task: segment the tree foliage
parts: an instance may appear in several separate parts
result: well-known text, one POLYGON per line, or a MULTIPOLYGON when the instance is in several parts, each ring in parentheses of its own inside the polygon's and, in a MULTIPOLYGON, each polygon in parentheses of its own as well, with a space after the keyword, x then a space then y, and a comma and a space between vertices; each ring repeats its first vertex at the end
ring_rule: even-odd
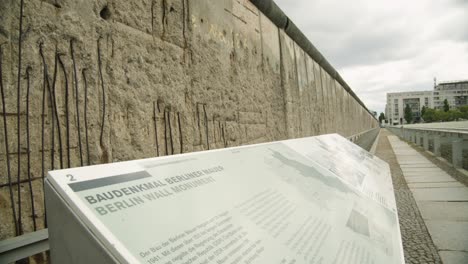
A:
POLYGON ((448 101, 446 98, 443 103, 444 103, 443 108, 444 112, 448 112, 450 109, 448 102, 448 101))
POLYGON ((425 113, 427 108, 424 106, 422 106, 421 112, 421 116, 424 116, 425 113))
POLYGON ((404 118, 408 124, 412 123, 413 119, 413 114, 410 106, 408 105, 410 104, 407 104, 404 110, 404 118))
POLYGON ((448 110, 450 111, 441 110, 437 110, 429 108, 427 108, 423 116, 424 121, 427 123, 436 122, 457 121, 461 119, 468 119, 468 106, 463 106, 458 109, 448 110))
POLYGON ((382 123, 382 120, 386 119, 385 118, 385 116, 383 112, 381 112, 378 119, 379 119, 379 123, 382 123))

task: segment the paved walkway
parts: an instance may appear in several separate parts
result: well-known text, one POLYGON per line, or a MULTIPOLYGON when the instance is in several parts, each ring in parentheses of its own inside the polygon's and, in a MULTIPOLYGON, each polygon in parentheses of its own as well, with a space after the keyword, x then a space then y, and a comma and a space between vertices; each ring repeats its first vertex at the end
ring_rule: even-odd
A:
MULTIPOLYGON (((404 180, 409 188, 416 203, 420 216, 423 220, 432 241, 428 241, 426 236, 422 240, 429 249, 433 248, 430 244, 434 244, 443 263, 448 264, 468 264, 468 188, 457 181, 405 142, 383 129, 384 138, 386 137, 392 148, 398 164, 401 170, 404 180)), ((416 254, 411 248, 405 249, 405 254, 410 254, 407 263, 438 263, 440 260, 431 252, 431 259, 426 256, 420 256, 424 250, 416 251, 420 254, 416 254)), ((400 225, 408 224, 403 222, 407 217, 400 215, 405 212, 399 212, 400 220, 400 225)), ((419 240, 420 238, 410 236, 402 239, 407 240, 419 240)), ((404 241, 404 243, 415 244, 410 241, 404 241)), ((420 230, 423 234, 425 230, 420 230)))

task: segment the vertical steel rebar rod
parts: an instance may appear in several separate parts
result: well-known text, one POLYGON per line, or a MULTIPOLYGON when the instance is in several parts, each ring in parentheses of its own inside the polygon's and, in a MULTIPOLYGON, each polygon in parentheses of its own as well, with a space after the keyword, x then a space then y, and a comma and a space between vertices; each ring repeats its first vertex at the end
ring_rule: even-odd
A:
POLYGON ((30 134, 29 117, 30 119, 29 110, 30 87, 30 73, 31 67, 29 66, 26 70, 27 83, 26 104, 26 123, 27 157, 27 171, 29 190, 31 202, 31 210, 32 212, 33 228, 35 232, 37 230, 36 219, 36 214, 34 200, 34 196, 32 184, 31 173, 31 164, 30 155, 31 151, 30 144, 30 134))
POLYGON ((164 107, 164 125, 165 131, 164 131, 165 147, 165 155, 168 155, 167 133, 167 121, 166 114, 166 110, 164 107))
POLYGON ((60 164, 60 168, 63 169, 63 147, 61 133, 61 127, 60 122, 57 105, 56 94, 56 83, 58 67, 58 60, 59 56, 58 54, 57 47, 56 46, 55 56, 54 71, 52 87, 53 104, 55 113, 55 117, 57 126, 58 139, 59 143, 59 152, 60 164))
POLYGON ((203 103, 203 108, 204 114, 206 135, 207 146, 208 150, 210 150, 209 139, 209 129, 208 131, 209 127, 208 120, 206 109, 206 105, 204 104, 203 103))
POLYGON ((74 75, 75 97, 76 115, 77 121, 78 141, 79 152, 80 158, 80 165, 83 166, 83 158, 82 149, 81 134, 80 123, 79 104, 79 100, 78 81, 78 77, 75 58, 74 53, 73 44, 74 40, 70 40, 71 59, 72 57, 74 75))
POLYGON ((70 132, 69 111, 69 93, 68 78, 66 70, 63 62, 60 55, 59 54, 58 59, 58 60, 63 72, 65 81, 65 108, 66 128, 66 138, 67 158, 67 167, 69 168, 71 167, 70 148, 70 132))
MULTIPOLYGON (((50 151, 51 159, 51 169, 54 169, 55 151, 55 119, 56 121, 55 114, 55 109, 53 96, 53 92, 50 85, 48 73, 47 69, 47 65, 43 51, 43 43, 40 43, 40 49, 39 49, 42 60, 43 66, 44 82, 43 84, 45 88, 43 89, 47 88, 49 97, 49 101, 51 110, 51 147, 50 151)), ((43 179, 45 174, 45 173, 44 169, 42 173, 43 179)), ((44 115, 45 113, 45 104, 44 106, 44 115)))
POLYGON ((45 149, 44 145, 45 141, 44 139, 45 135, 45 130, 44 132, 45 126, 45 112, 46 96, 45 98, 46 92, 46 82, 45 78, 46 78, 44 71, 43 74, 43 78, 42 97, 41 118, 41 175, 44 185, 45 171, 45 149))
POLYGON ((84 85, 84 113, 85 133, 85 140, 87 156, 87 165, 90 165, 90 154, 89 150, 88 131, 88 123, 87 119, 88 107, 88 87, 87 83, 86 74, 85 73, 86 69, 82 69, 82 73, 84 85))
POLYGON ((2 70, 3 54, 2 48, 0 45, 0 88, 2 104, 4 132, 4 138, 6 157, 7 168, 7 172, 9 191, 13 219, 15 227, 15 235, 19 235, 19 228, 17 219, 16 208, 14 200, 13 187, 12 185, 11 170, 9 151, 8 132, 6 116, 5 95, 3 83, 3 68, 2 70))
MULTIPOLYGON (((45 202, 45 144, 45 122, 46 100, 46 87, 48 87, 49 93, 49 104, 53 103, 50 99, 51 98, 50 87, 48 80, 47 67, 43 54, 42 47, 43 43, 40 43, 39 49, 43 64, 43 89, 42 100, 41 123, 41 151, 42 149, 41 156, 41 173, 43 192, 43 198, 45 202)), ((44 202, 44 226, 47 227, 46 214, 46 207, 44 202)), ((53 129, 54 116, 53 115, 54 111, 53 110, 53 106, 51 106, 51 116, 52 120, 51 124, 53 129)), ((52 154, 52 160, 53 158, 53 152, 52 154)))
MULTIPOLYGON (((22 32, 23 12, 24 0, 20 0, 20 5, 19 30, 18 53, 18 61, 17 84, 17 182, 20 183, 21 169, 21 134, 20 127, 21 129, 20 123, 21 119, 20 117, 21 87, 21 82, 20 84, 21 76, 22 48, 22 32)), ((19 234, 21 235, 23 232, 22 227, 21 190, 21 185, 19 184, 17 185, 18 205, 18 216, 19 234)))
POLYGON ((100 41, 101 37, 99 37, 97 42, 98 64, 99 76, 101 81, 102 97, 103 108, 102 113, 101 127, 100 136, 100 143, 101 147, 104 146, 103 141, 103 135, 105 122, 106 106, 105 89, 102 71, 101 51, 100 50, 100 41))
POLYGON ((200 103, 196 103, 196 107, 197 123, 198 128, 199 140, 200 144, 203 144, 202 140, 201 123, 200 113, 199 106, 200 103))
POLYGON ((182 129, 181 125, 180 112, 177 112, 178 126, 179 130, 180 152, 182 155, 183 151, 183 138, 182 129))
POLYGON ((154 122, 155 136, 156 152, 157 156, 159 156, 159 146, 158 137, 157 120, 156 103, 157 102, 153 102, 153 106, 154 122))
POLYGON ((173 138, 171 122, 171 118, 170 115, 171 111, 168 111, 168 120, 169 132, 171 148, 171 155, 175 154, 174 153, 173 138))

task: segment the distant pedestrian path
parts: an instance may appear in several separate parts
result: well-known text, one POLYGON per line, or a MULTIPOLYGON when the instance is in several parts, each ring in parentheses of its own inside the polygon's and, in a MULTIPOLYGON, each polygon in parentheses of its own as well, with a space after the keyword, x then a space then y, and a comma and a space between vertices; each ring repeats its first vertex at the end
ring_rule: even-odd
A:
MULTIPOLYGON (((442 260, 446 264, 464 264, 468 263, 468 188, 456 180, 425 157, 405 142, 393 135, 388 135, 388 139, 393 150, 407 184, 415 200, 425 224, 442 260)), ((468 121, 466 122, 458 122, 444 123, 444 129, 462 129, 463 124, 468 128, 468 121)), ((436 128, 438 124, 425 124, 420 126, 432 125, 432 128, 436 128)))

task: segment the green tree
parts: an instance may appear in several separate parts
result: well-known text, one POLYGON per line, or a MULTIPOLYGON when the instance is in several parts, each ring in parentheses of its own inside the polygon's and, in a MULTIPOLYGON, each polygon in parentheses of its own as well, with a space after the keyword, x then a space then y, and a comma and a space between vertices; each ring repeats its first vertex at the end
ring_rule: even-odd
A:
POLYGON ((457 121, 462 118, 463 118, 463 114, 460 110, 456 109, 452 110, 449 110, 449 120, 447 121, 457 121))
POLYGON ((379 119, 379 123, 382 123, 382 120, 386 119, 385 118, 385 116, 383 112, 381 112, 378 119, 379 119))
POLYGON ((408 124, 412 123, 413 119, 413 114, 410 106, 408 105, 410 104, 407 104, 404 110, 404 117, 406 121, 408 124))
POLYGON ((443 111, 439 110, 437 110, 435 114, 435 121, 438 122, 442 122, 446 121, 450 119, 450 113, 448 112, 443 111))
POLYGON ((462 115, 461 118, 466 119, 468 119, 468 106, 460 106, 458 110, 460 111, 462 115))
POLYGON ((434 122, 436 119, 436 111, 435 109, 427 108, 423 116, 424 121, 428 123, 434 122))
POLYGON ((444 112, 448 112, 450 109, 448 102, 448 101, 446 98, 443 103, 444 103, 443 108, 444 112))
POLYGON ((424 116, 425 113, 427 108, 424 106, 422 106, 421 112, 421 116, 424 116))

